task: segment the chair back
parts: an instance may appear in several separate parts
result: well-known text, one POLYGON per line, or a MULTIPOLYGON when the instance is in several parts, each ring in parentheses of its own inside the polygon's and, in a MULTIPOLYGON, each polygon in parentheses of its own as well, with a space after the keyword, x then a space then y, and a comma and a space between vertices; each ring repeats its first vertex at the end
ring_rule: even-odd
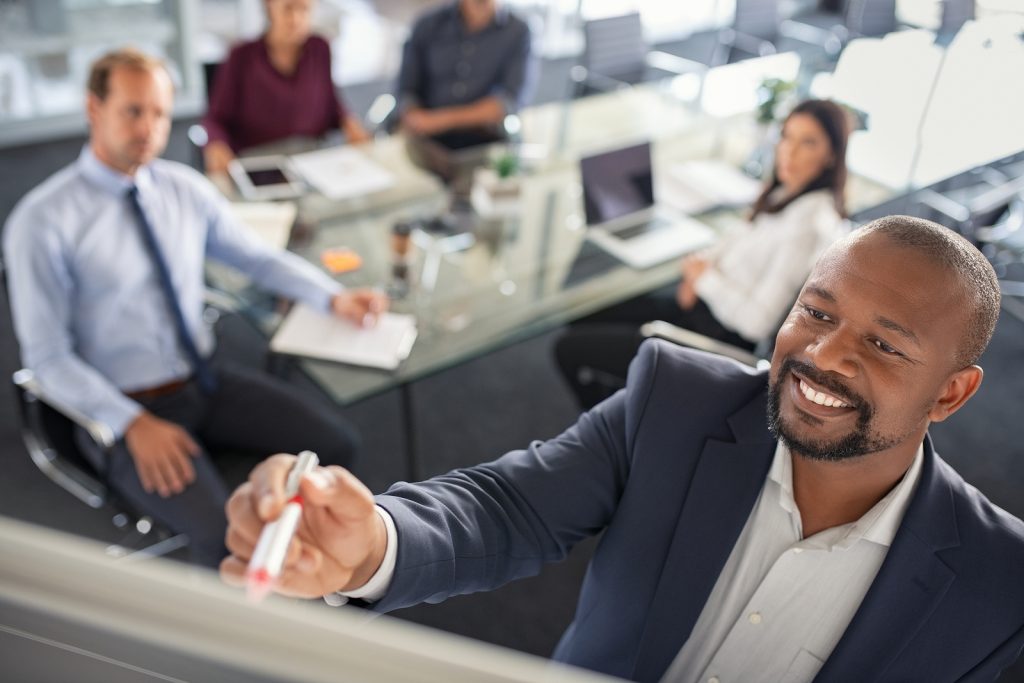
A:
POLYGON ((629 14, 586 21, 583 28, 585 42, 582 63, 588 72, 633 84, 642 79, 646 66, 646 56, 650 48, 644 39, 640 13, 634 12, 629 14))
POLYGON ((882 36, 896 30, 897 26, 895 0, 848 0, 845 13, 845 24, 851 36, 870 37, 882 36))
POLYGON ((736 0, 735 16, 732 28, 739 33, 768 41, 774 41, 778 36, 780 23, 779 10, 779 0, 736 0))

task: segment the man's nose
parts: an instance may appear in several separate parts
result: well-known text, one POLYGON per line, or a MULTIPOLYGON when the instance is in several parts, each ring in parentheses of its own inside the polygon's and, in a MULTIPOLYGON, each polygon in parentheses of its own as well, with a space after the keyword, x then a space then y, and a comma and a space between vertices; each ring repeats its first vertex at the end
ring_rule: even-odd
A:
POLYGON ((859 364, 856 355, 854 339, 840 327, 821 334, 814 341, 808 348, 808 353, 815 366, 825 372, 832 372, 847 378, 853 378, 857 375, 859 364))

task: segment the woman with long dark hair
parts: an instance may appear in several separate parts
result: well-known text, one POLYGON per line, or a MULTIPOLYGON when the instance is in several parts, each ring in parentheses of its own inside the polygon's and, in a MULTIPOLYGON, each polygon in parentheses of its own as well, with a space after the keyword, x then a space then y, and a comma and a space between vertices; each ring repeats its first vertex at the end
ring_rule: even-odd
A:
POLYGON ((820 253, 845 231, 846 148, 849 128, 844 110, 831 101, 809 100, 798 105, 785 119, 776 149, 772 176, 752 207, 748 222, 725 233, 711 249, 683 258, 681 283, 604 310, 571 326, 555 347, 559 366, 583 407, 588 409, 623 384, 628 366, 640 343, 639 324, 657 318, 741 347, 753 348, 758 341, 774 333, 820 253))

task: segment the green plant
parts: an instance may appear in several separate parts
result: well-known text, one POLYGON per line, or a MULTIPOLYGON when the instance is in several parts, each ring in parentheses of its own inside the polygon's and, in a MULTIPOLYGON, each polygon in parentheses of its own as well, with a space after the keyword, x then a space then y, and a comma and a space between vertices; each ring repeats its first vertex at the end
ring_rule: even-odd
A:
POLYGON ((776 78, 766 78, 759 86, 757 90, 758 102, 757 120, 761 123, 770 123, 776 119, 776 110, 783 96, 795 88, 794 82, 776 78))
POLYGON ((493 166, 498 176, 503 179, 513 176, 517 173, 519 164, 518 157, 510 152, 506 152, 494 160, 493 166))

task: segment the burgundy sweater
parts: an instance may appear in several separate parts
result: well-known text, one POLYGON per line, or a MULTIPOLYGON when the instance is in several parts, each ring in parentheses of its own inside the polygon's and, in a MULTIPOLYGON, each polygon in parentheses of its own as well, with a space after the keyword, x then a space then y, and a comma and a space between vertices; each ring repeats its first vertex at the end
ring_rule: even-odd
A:
POLYGON ((316 137, 338 127, 341 120, 347 113, 331 81, 331 58, 329 44, 322 37, 310 36, 304 45, 295 72, 289 76, 282 75, 271 64, 263 38, 234 46, 225 62, 217 69, 210 98, 209 110, 203 120, 210 141, 225 141, 235 152, 292 136, 316 137))

